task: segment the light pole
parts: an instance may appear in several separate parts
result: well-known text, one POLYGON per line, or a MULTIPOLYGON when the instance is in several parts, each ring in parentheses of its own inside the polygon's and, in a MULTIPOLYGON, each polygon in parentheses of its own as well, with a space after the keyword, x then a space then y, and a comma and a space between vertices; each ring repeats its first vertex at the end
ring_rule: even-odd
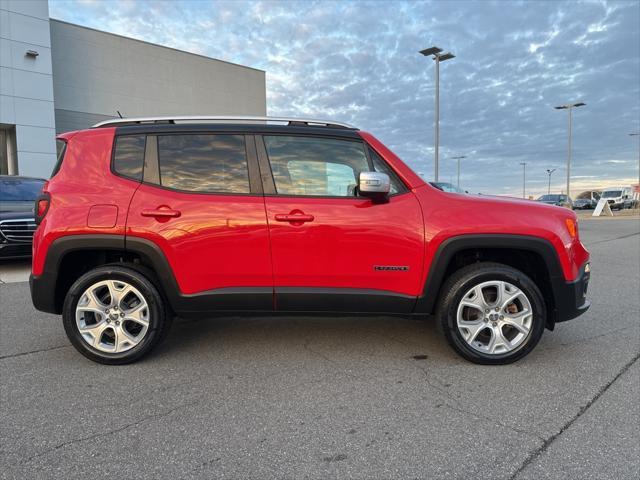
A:
POLYGON ((570 196, 570 170, 571 166, 572 146, 572 109, 578 107, 585 106, 586 104, 582 102, 577 102, 579 103, 567 104, 554 107, 556 110, 567 109, 568 111, 568 145, 567 168, 566 191, 567 198, 571 197, 570 196))
POLYGON ((463 155, 464 156, 457 156, 451 157, 452 159, 457 160, 457 184, 458 190, 460 187, 460 163, 461 159, 463 159, 467 157, 463 155))
POLYGON ((630 133, 629 136, 634 136, 638 137, 639 147, 639 159, 638 157, 639 163, 639 177, 638 182, 640 186, 640 132, 636 133, 630 133))
POLYGON ((548 194, 550 194, 550 189, 551 177, 552 173, 557 169, 553 168, 555 169, 547 169, 546 171, 548 175, 549 178, 548 183, 548 194))
POLYGON ((527 163, 526 162, 522 162, 519 164, 523 166, 523 192, 522 194, 524 200, 526 197, 526 167, 527 163))
POLYGON ((425 56, 431 56, 435 60, 436 70, 435 97, 435 152, 434 156, 435 160, 434 175, 434 181, 437 182, 439 174, 439 94, 439 63, 456 57, 456 56, 449 52, 442 54, 442 49, 433 45, 432 47, 422 50, 418 52, 425 56))

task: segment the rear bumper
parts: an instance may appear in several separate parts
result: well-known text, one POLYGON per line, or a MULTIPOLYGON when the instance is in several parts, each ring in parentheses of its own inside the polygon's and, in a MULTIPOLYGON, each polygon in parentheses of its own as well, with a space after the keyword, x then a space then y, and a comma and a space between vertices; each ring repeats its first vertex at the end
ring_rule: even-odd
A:
POLYGON ((48 313, 59 314, 61 313, 60 308, 56 307, 55 296, 55 278, 50 278, 45 274, 38 276, 31 274, 29 280, 30 291, 33 304, 36 309, 48 313))
POLYGON ((571 320, 585 313, 590 308, 590 303, 587 299, 587 293, 590 276, 590 265, 587 261, 580 269, 580 274, 577 279, 571 282, 562 281, 558 282, 554 286, 554 294, 556 306, 555 311, 555 323, 571 320))

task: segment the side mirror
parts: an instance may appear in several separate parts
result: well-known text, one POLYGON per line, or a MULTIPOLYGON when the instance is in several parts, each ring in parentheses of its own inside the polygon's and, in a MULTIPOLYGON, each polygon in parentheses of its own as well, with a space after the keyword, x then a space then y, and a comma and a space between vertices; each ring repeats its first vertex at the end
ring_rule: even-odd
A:
POLYGON ((385 200, 390 191, 390 179, 387 174, 379 172, 361 172, 359 176, 358 189, 360 195, 375 200, 385 200))

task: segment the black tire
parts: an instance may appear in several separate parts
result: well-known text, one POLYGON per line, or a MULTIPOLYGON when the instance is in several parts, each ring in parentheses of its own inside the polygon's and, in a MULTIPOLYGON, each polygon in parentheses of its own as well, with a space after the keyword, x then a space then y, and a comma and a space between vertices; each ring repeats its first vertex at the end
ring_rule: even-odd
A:
POLYGON ((522 358, 532 351, 539 341, 545 329, 546 317, 546 306, 542 295, 538 287, 529 277, 519 270, 503 264, 488 262, 481 262, 461 268, 447 279, 441 290, 441 297, 438 308, 437 317, 447 340, 454 350, 464 358, 474 363, 489 365, 502 365, 514 362, 522 358), (531 327, 527 336, 517 349, 502 354, 486 354, 471 347, 465 340, 457 325, 457 312, 459 304, 466 292, 480 283, 494 280, 506 281, 517 287, 525 294, 531 305, 533 312, 531 327))
POLYGON ((62 315, 63 323, 66 334, 73 345, 82 355, 96 362, 111 365, 121 365, 134 362, 145 356, 165 338, 171 326, 172 318, 162 297, 158 290, 148 278, 135 269, 117 265, 106 265, 94 269, 81 276, 70 288, 65 298, 62 315), (97 349, 87 343, 83 338, 76 323, 76 310, 79 300, 87 288, 102 280, 120 280, 128 283, 137 289, 144 297, 148 305, 149 321, 148 329, 143 339, 131 349, 117 353, 108 353, 97 349))

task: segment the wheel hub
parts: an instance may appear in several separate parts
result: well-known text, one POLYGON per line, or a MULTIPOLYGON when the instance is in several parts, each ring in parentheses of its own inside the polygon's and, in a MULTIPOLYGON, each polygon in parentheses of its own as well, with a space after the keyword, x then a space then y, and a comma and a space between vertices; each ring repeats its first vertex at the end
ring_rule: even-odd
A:
POLYGON ((76 325, 84 341, 97 350, 110 353, 118 353, 126 351, 138 345, 147 334, 149 323, 149 308, 146 300, 139 290, 126 282, 115 280, 104 280, 89 286, 81 296, 76 307, 76 325))
POLYGON ((468 345, 474 349, 485 354, 494 355, 507 353, 520 347, 528 336, 532 326, 533 314, 531 304, 524 292, 514 285, 503 281, 489 281, 477 285, 472 288, 462 297, 457 310, 457 322, 458 330, 468 345))

